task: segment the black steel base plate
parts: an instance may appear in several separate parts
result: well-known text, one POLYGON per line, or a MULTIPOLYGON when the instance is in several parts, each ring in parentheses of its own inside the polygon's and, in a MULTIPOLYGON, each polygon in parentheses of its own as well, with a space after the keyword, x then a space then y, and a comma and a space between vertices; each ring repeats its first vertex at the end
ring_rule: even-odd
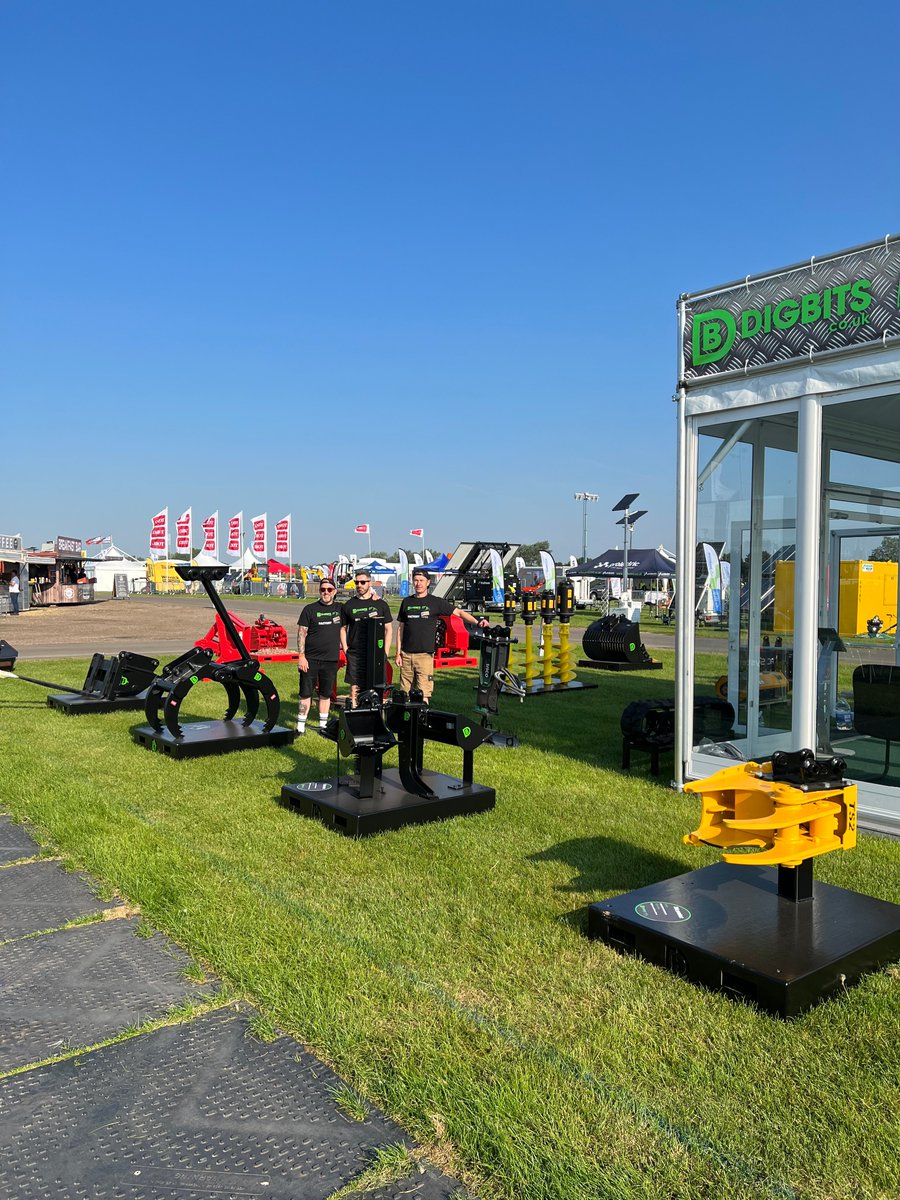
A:
POLYGON ((132 731, 134 741, 146 748, 176 759, 190 758, 265 747, 276 747, 293 743, 297 731, 278 725, 265 732, 262 721, 255 721, 247 727, 239 721, 212 720, 184 723, 182 737, 176 739, 166 728, 159 732, 148 725, 136 726, 132 731))
POLYGON ((661 670, 663 666, 662 662, 652 659, 643 663, 620 662, 584 659, 578 661, 577 666, 587 668, 622 672, 634 671, 661 670))
POLYGON ((134 696, 126 696, 108 699, 66 693, 60 694, 50 694, 47 698, 47 705, 68 715, 100 714, 116 711, 135 711, 144 710, 147 690, 134 696))
POLYGON ((425 798, 410 794, 403 787, 397 770, 389 769, 376 782, 376 794, 370 799, 359 799, 358 788, 346 779, 341 779, 284 785, 281 795, 282 801, 302 814, 321 821, 330 828, 351 837, 362 837, 403 827, 487 811, 495 806, 496 797, 494 789, 477 784, 465 785, 458 779, 438 772, 423 770, 420 775, 435 795, 425 798))
POLYGON ((720 863, 591 905, 588 914, 588 936, 602 940, 615 949, 640 956, 687 979, 737 999, 752 1001, 768 1012, 787 1018, 796 1016, 900 956, 900 906, 817 881, 812 900, 796 903, 777 896, 777 868, 720 863))

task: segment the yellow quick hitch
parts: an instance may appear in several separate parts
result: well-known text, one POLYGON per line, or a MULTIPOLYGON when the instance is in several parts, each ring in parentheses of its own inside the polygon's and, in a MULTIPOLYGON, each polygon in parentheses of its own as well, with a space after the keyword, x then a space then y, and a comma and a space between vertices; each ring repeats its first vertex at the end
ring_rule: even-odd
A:
MULTIPOLYGON (((755 853, 723 854, 727 863, 797 866, 806 859, 838 849, 852 849, 856 843, 857 785, 829 786, 805 782, 800 784, 773 778, 773 763, 746 762, 724 769, 705 779, 688 784, 683 790, 702 797, 701 819, 698 828, 684 837, 684 843, 696 846, 708 844, 727 849, 738 847, 759 848, 755 853)), ((808 752, 804 752, 815 767, 815 756, 808 752)))

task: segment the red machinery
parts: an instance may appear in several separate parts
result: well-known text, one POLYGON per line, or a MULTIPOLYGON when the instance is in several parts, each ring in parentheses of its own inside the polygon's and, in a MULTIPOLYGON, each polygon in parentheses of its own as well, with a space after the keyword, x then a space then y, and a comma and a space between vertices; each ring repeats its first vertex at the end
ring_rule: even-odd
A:
MULTIPOLYGON (((299 658, 298 652, 288 650, 288 634, 285 628, 262 615, 252 624, 244 621, 233 612, 228 613, 246 650, 261 662, 296 662, 299 658)), ((194 643, 196 647, 212 650, 215 661, 220 663, 234 661, 240 658, 240 653, 234 646, 221 618, 217 615, 214 624, 206 635, 194 643)))
POLYGON ((469 635, 464 621, 456 615, 440 616, 436 631, 436 640, 437 644, 434 656, 434 669, 455 667, 478 667, 479 661, 476 656, 469 654, 469 635))

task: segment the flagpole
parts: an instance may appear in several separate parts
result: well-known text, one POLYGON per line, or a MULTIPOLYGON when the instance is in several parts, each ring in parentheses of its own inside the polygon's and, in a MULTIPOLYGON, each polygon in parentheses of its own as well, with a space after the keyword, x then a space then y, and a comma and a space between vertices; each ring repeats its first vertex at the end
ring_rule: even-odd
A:
POLYGON ((425 546, 424 527, 422 530, 422 547, 423 563, 425 562, 426 556, 425 546))
POLYGON ((367 532, 368 548, 368 552, 370 561, 372 557, 371 544, 371 528, 369 524, 367 524, 367 532))

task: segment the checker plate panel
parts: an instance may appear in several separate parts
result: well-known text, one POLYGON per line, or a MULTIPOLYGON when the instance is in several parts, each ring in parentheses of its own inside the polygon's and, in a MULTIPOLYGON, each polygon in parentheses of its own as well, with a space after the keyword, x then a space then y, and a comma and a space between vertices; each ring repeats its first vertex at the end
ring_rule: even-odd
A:
POLYGON ((150 939, 135 937, 136 920, 121 919, 88 925, 14 942, 0 948, 0 1071, 5 1071, 114 1036, 126 1028, 164 1015, 171 1005, 212 993, 215 987, 191 985, 181 973, 191 960, 175 945, 158 934, 150 939))

